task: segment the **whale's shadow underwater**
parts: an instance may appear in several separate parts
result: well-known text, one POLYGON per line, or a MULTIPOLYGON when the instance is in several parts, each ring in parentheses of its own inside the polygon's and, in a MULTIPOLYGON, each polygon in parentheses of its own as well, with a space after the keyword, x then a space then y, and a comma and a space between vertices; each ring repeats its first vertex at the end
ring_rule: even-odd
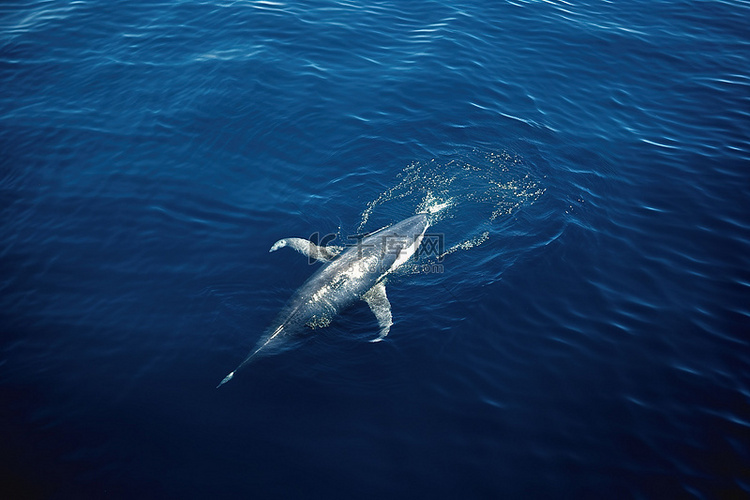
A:
POLYGON ((372 341, 380 341, 387 335, 392 324, 391 307, 386 294, 385 280, 388 275, 408 261, 416 253, 430 223, 429 213, 423 212, 369 234, 357 240, 357 244, 346 248, 317 245, 311 241, 298 238, 285 238, 278 241, 270 248, 271 253, 287 245, 312 259, 325 263, 294 294, 246 358, 220 382, 217 388, 231 380, 236 372, 258 357, 275 353, 306 326, 318 327, 327 325, 337 314, 360 299, 367 303, 377 319, 380 328, 379 335, 372 341))

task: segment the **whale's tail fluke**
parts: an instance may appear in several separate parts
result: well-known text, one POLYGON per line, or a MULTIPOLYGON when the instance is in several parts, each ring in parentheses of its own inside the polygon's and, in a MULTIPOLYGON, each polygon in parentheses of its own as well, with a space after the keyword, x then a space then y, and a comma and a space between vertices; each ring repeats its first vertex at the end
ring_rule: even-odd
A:
POLYGON ((217 389, 231 380, 237 372, 252 361, 259 353, 262 350, 283 330, 284 326, 283 324, 278 327, 270 337, 260 342, 242 362, 217 385, 217 389))

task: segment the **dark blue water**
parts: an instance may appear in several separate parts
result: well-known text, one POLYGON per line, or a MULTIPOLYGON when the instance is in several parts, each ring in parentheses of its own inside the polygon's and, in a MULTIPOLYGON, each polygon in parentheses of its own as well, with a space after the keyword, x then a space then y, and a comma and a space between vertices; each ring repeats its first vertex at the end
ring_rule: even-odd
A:
POLYGON ((750 494, 750 3, 744 0, 352 1, 51 1, 3 2, 0 17, 0 497, 17 498, 737 498, 750 494), (215 385, 240 362, 290 295, 317 268, 292 251, 267 252, 278 238, 333 232, 343 237, 404 219, 431 196, 453 203, 433 229, 452 250, 434 272, 402 272, 387 283, 395 322, 385 342, 371 344, 378 327, 366 304, 355 305, 298 349, 256 362, 218 391, 215 385))

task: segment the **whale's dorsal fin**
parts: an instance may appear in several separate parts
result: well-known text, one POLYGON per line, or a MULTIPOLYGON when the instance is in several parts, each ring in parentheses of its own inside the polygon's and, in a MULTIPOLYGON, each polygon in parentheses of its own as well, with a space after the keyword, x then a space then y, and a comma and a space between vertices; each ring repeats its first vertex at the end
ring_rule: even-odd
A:
POLYGON ((277 241, 268 252, 273 252, 283 247, 288 246, 312 259, 320 261, 328 262, 334 259, 342 251, 342 247, 336 246, 319 246, 311 241, 300 238, 284 238, 277 241))
POLYGON ((376 342, 381 341, 389 332, 390 328, 393 323, 390 303, 386 295, 385 282, 380 281, 361 297, 368 304, 375 315, 380 327, 379 336, 370 342, 376 342))

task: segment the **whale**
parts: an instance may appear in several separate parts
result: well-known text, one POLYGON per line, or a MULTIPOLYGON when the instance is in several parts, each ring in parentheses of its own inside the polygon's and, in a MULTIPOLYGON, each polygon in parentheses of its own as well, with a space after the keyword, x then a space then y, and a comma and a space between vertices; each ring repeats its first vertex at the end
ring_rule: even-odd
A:
POLYGON ((268 252, 274 252, 284 247, 289 247, 308 257, 311 261, 322 262, 322 266, 300 286, 243 361, 218 384, 217 388, 232 380, 236 373, 257 358, 277 353, 283 350, 308 327, 319 328, 327 326, 335 316, 359 300, 366 302, 374 315, 379 327, 378 335, 371 342, 381 342, 388 334, 393 323, 391 308, 386 292, 386 283, 388 276, 411 259, 416 254, 430 222, 428 212, 422 212, 368 234, 358 236, 355 243, 346 246, 320 245, 302 238, 283 238, 274 243, 268 252))

